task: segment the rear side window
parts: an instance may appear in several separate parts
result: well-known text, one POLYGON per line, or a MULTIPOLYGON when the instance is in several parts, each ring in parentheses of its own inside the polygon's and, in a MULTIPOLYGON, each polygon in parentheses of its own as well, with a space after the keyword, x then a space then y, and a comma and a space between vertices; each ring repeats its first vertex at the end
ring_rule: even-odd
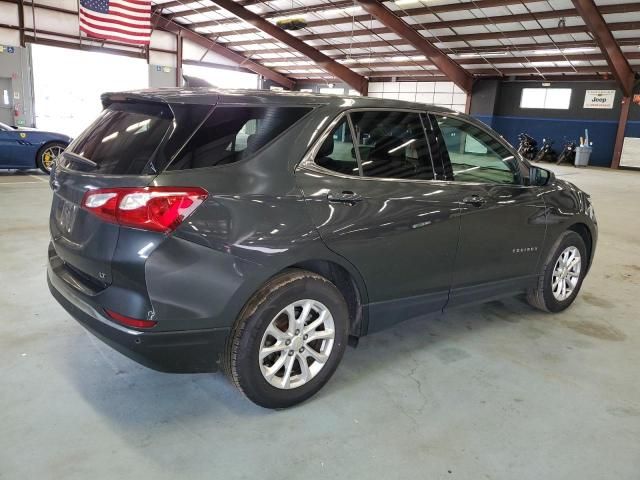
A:
MULTIPOLYGON (((91 126, 84 131, 69 147, 69 151, 90 160, 96 164, 95 172, 107 174, 138 174, 142 173, 162 142, 172 124, 173 115, 168 106, 162 104, 128 103, 114 103, 104 110, 91 126)), ((72 161, 65 158, 65 162, 72 161)), ((63 165, 69 169, 68 164, 63 165)))
POLYGON ((217 106, 180 152, 168 168, 170 170, 178 170, 200 168, 231 164, 250 156, 285 131, 309 112, 309 108, 275 106, 271 107, 253 107, 217 106))
POLYGON ((359 176, 359 169, 350 128, 346 117, 344 117, 336 126, 328 137, 324 141, 317 152, 315 162, 320 166, 338 173, 359 176))
POLYGON ((419 114, 414 112, 396 111, 363 111, 350 114, 352 119, 362 167, 363 176, 369 177, 430 180, 434 178, 434 172, 422 122, 419 114))

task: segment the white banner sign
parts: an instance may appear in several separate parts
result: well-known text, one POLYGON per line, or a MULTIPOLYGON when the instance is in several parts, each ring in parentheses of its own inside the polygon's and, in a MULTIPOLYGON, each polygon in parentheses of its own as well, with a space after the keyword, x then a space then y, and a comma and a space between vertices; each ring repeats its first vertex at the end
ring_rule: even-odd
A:
POLYGON ((616 90, 586 90, 584 104, 583 108, 596 109, 612 109, 615 97, 616 90))

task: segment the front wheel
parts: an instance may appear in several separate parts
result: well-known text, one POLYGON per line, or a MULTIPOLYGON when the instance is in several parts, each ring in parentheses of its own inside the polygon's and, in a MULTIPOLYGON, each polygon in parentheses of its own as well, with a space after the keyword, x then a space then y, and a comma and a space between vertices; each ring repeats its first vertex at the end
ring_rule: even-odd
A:
POLYGON ((586 246, 581 236, 572 231, 567 231, 560 236, 545 263, 543 270, 536 287, 528 291, 527 298, 529 303, 536 308, 550 312, 559 312, 565 309, 573 303, 580 289, 586 273, 588 259, 586 246))
POLYGON ((344 353, 348 336, 348 310, 344 299, 333 283, 321 276, 304 270, 291 269, 271 279, 246 305, 231 333, 226 354, 225 369, 237 387, 254 403, 267 408, 282 408, 289 407, 304 401, 319 391, 334 373, 344 353))
POLYGON ((59 142, 51 142, 46 144, 38 151, 36 161, 38 167, 46 174, 50 174, 53 166, 67 146, 65 143, 59 142))

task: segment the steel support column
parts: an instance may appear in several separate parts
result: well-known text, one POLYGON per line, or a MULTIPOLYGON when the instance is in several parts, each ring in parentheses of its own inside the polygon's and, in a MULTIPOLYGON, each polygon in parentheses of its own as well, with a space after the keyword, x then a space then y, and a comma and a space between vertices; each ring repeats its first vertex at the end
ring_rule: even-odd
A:
POLYGON ((24 0, 18 0, 18 17, 19 25, 20 47, 26 47, 25 36, 25 28, 24 5, 24 0))
POLYGON ((621 110, 618 125, 611 166, 611 168, 615 169, 619 168, 625 133, 630 107, 632 103, 632 97, 624 97, 622 100, 621 110))
POLYGON ((176 86, 181 88, 182 84, 182 78, 183 56, 183 39, 181 30, 176 34, 176 86))

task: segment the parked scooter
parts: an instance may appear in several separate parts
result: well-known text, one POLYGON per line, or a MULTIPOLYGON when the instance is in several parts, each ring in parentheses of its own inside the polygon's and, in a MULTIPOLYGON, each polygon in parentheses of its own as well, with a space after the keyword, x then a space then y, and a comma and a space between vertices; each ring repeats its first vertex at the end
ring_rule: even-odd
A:
POLYGON ((536 156, 537 152, 537 141, 527 134, 526 133, 522 133, 518 135, 519 143, 517 150, 520 155, 528 160, 532 160, 536 156))
POLYGON ((573 165, 575 164, 576 150, 577 146, 575 142, 571 141, 565 141, 562 152, 560 154, 556 162, 558 165, 565 162, 573 165))
POLYGON ((555 141, 548 139, 543 139, 543 145, 542 147, 533 160, 535 162, 543 162, 541 161, 550 162, 556 162, 558 157, 557 152, 553 149, 552 145, 555 141))

